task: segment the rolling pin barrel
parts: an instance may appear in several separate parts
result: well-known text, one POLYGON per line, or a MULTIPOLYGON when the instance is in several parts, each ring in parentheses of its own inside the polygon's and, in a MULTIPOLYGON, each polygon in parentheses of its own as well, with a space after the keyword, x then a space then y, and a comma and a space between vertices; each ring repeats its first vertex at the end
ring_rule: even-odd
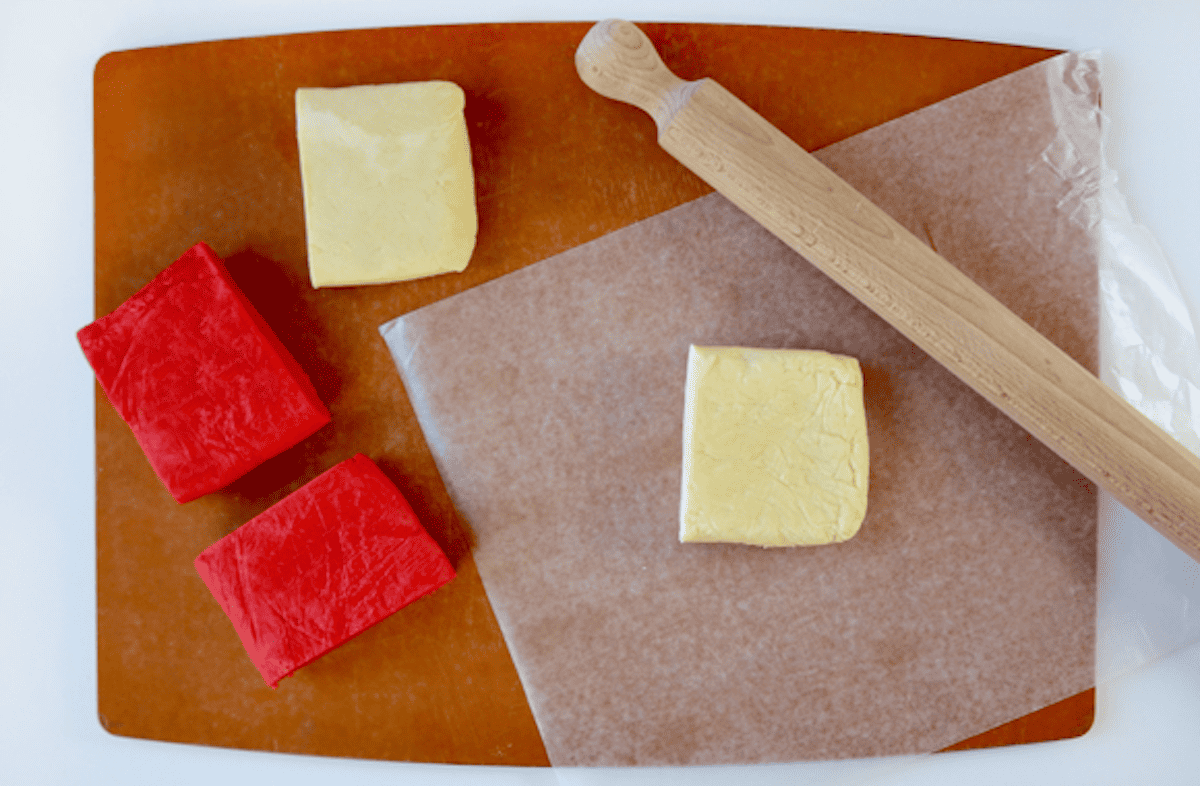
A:
POLYGON ((583 81, 601 95, 638 106, 654 118, 662 147, 1072 465, 1200 563, 1200 461, 1088 371, 711 78, 687 83, 668 71, 646 35, 631 23, 608 19, 593 26, 576 50, 576 66, 583 81))

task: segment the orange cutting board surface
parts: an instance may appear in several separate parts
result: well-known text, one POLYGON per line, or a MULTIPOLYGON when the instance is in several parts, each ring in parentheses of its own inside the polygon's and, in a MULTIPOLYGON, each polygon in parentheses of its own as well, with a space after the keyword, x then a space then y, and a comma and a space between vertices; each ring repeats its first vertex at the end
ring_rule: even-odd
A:
MULTIPOLYGON (((709 188, 655 145, 653 122, 637 109, 600 98, 578 81, 572 59, 587 24, 514 24, 382 29, 211 42, 111 53, 95 69, 96 315, 107 314, 198 240, 224 256, 235 279, 306 371, 333 414, 333 424, 221 491, 181 507, 171 499, 97 387, 97 492, 98 710, 103 727, 124 736, 255 749, 415 761, 523 765, 547 765, 544 748, 471 557, 471 534, 449 500, 377 327, 388 320, 708 193, 709 188), (200 551, 327 468, 359 451, 372 457, 398 486, 457 568, 458 578, 439 592, 408 607, 269 690, 251 665, 229 623, 191 566, 200 551), (479 214, 478 249, 465 273, 383 286, 314 290, 309 286, 293 101, 295 88, 427 80, 448 79, 464 87, 479 214)), ((685 79, 712 76, 810 151, 1056 54, 1040 49, 878 34, 762 27, 644 24, 669 67, 685 79)), ((955 747, 970 747, 1056 739, 1081 734, 1091 725, 1093 698, 1091 690, 955 747)))

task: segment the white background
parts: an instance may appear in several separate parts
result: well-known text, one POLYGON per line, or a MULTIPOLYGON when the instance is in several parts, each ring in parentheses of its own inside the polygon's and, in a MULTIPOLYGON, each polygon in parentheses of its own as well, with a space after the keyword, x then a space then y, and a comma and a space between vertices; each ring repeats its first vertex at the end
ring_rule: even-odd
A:
POLYGON ((92 378, 73 333, 92 319, 92 68, 107 51, 201 40, 319 30, 450 22, 594 19, 606 17, 676 21, 717 21, 901 32, 1103 52, 1105 109, 1113 124, 1108 153, 1135 217, 1156 235, 1194 304, 1200 291, 1200 223, 1196 185, 1200 180, 1200 5, 1189 0, 1028 0, 878 0, 543 2, 443 0, 414 7, 380 0, 183 0, 173 3, 138 0, 6 0, 0 4, 0 398, 5 421, 0 433, 0 692, 0 783, 329 783, 680 783, 860 781, 891 784, 1200 784, 1200 645, 1186 649, 1100 689, 1097 724, 1080 740, 882 764, 582 772, 444 767, 289 756, 155 743, 109 736, 96 720, 92 378))

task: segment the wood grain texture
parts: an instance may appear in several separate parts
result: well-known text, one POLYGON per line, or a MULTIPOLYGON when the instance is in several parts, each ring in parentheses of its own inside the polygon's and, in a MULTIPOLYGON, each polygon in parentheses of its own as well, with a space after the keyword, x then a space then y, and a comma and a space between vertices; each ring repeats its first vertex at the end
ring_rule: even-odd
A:
POLYGON ((597 24, 579 46, 576 63, 582 79, 604 95, 635 104, 655 118, 660 146, 793 248, 1007 415, 1196 560, 1200 562, 1200 461, 1092 374, 713 79, 685 82, 668 72, 648 39, 631 24, 611 20, 597 24))

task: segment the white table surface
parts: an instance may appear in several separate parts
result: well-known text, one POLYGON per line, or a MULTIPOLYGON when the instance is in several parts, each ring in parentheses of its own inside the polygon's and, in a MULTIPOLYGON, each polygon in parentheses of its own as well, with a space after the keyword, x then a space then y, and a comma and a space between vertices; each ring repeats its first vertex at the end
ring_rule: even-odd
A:
POLYGON ((646 783, 697 784, 843 781, 895 784, 1200 784, 1200 644, 1187 648, 1099 689, 1097 724, 1086 737, 1070 741, 849 767, 821 765, 669 770, 567 771, 449 767, 280 755, 149 742, 110 736, 96 718, 94 521, 92 378, 73 333, 92 319, 93 214, 91 69, 107 51, 180 42, 305 31, 450 22, 627 19, 775 24, 913 33, 1069 49, 1100 49, 1104 55, 1104 107, 1112 122, 1108 153, 1135 217, 1156 235, 1194 304, 1200 291, 1200 155, 1196 150, 1200 118, 1200 2, 1159 0, 789 0, 586 2, 444 0, 416 5, 378 0, 182 0, 172 3, 143 0, 3 0, 0 4, 0 234, 8 250, 0 257, 0 403, 7 414, 0 442, 0 615, 7 644, 0 651, 0 783, 238 784, 354 782, 358 784, 460 783, 581 784, 646 783))

